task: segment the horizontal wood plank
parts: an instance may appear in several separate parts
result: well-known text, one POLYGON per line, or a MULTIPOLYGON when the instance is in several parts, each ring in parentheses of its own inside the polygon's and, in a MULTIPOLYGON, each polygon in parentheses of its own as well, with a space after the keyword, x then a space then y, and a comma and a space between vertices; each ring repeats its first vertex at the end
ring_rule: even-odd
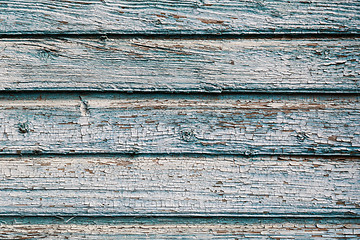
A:
POLYGON ((93 38, 65 39, 8 39, 0 41, 0 91, 39 91, 44 90, 61 91, 108 91, 131 92, 137 91, 156 92, 318 92, 360 93, 360 51, 359 38, 349 39, 243 39, 238 40, 144 39, 108 39, 104 40, 93 38))
POLYGON ((42 215, 133 216, 263 216, 287 217, 291 216, 304 217, 352 217, 360 215, 360 158, 320 157, 262 157, 216 156, 170 156, 45 156, 39 157, 31 156, 16 157, 8 156, 0 158, 0 215, 42 215))
POLYGON ((49 153, 59 154, 74 153, 125 153, 138 154, 145 153, 158 154, 181 153, 233 154, 251 155, 272 154, 321 155, 360 155, 360 104, 358 95, 263 95, 259 94, 243 95, 236 94, 218 95, 144 94, 68 94, 6 94, 0 96, 0 154, 49 153))
POLYGON ((141 1, 109 0, 99 1, 95 0, 59 1, 44 0, 35 2, 30 0, 0 0, 0 34, 20 34, 83 33, 92 33, 149 34, 153 33, 167 34, 171 33, 180 34, 200 34, 209 33, 213 34, 234 33, 324 33, 359 33, 360 17, 360 5, 358 0, 343 0, 331 1, 323 0, 301 1, 270 0, 266 1, 240 0, 207 0, 203 1, 195 0, 178 1, 168 0, 151 0, 141 1))
POLYGON ((77 218, 52 219, 46 218, 0 218, 1 223, 0 234, 3 239, 68 239, 170 239, 245 239, 316 239, 357 239, 360 234, 360 222, 356 219, 323 219, 319 220, 311 219, 236 219, 233 218, 219 219, 152 218, 148 219, 128 218, 124 219, 114 218, 77 218))

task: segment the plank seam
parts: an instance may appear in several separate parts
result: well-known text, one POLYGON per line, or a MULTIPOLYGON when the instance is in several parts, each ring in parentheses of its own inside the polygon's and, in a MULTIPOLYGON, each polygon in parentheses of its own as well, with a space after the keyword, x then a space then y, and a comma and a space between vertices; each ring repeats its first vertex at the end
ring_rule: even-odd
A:
POLYGON ((208 153, 198 154, 200 153, 172 153, 168 154, 162 153, 122 153, 114 152, 116 153, 108 152, 104 152, 82 153, 39 153, 41 152, 29 153, 16 154, 10 153, 4 153, 0 152, 0 156, 13 157, 39 157, 39 158, 63 156, 64 157, 87 157, 91 156, 96 157, 96 156, 103 157, 214 157, 218 156, 231 157, 258 158, 265 157, 282 157, 286 158, 288 157, 301 158, 305 157, 316 158, 321 158, 325 157, 330 159, 341 158, 353 158, 360 161, 360 155, 356 155, 328 154, 329 155, 323 154, 317 154, 313 155, 309 154, 256 154, 251 155, 231 153, 214 154, 208 153))
POLYGON ((181 33, 169 33, 165 34, 147 33, 115 33, 107 32, 101 33, 97 32, 93 33, 53 33, 49 32, 45 33, 27 33, 22 32, 20 33, 11 33, 7 34, 3 33, 0 33, 0 38, 14 38, 18 39, 27 38, 41 39, 48 38, 99 38, 105 40, 108 38, 115 39, 143 38, 160 39, 185 39, 198 40, 204 39, 208 40, 225 39, 272 39, 281 38, 296 39, 319 38, 325 39, 326 38, 355 38, 360 37, 360 32, 336 33, 331 32, 315 33, 308 33, 304 32, 296 33, 247 33, 231 34, 223 33, 203 34, 181 33))
POLYGON ((253 216, 248 217, 228 216, 182 216, 151 216, 147 215, 141 216, 103 216, 81 215, 38 215, 34 216, 30 215, 0 215, 0 222, 2 218, 6 219, 13 218, 21 218, 22 220, 29 219, 37 219, 56 220, 60 219, 61 220, 66 220, 63 218, 76 218, 81 221, 86 219, 91 220, 91 219, 102 220, 100 219, 108 220, 113 219, 111 220, 122 219, 134 219, 138 220, 147 219, 154 219, 158 220, 175 219, 199 220, 203 219, 204 220, 216 220, 214 219, 223 220, 242 220, 255 219, 270 220, 274 219, 283 220, 304 220, 302 219, 313 220, 327 219, 338 220, 343 220, 347 219, 360 220, 360 217, 354 216, 341 216, 333 217, 329 216, 315 217, 310 215, 308 216, 303 216, 297 217, 291 216, 287 217, 279 216, 267 216, 263 217, 253 216))
POLYGON ((129 95, 129 96, 138 94, 150 96, 152 95, 157 96, 161 95, 174 96, 174 95, 181 96, 191 96, 189 95, 198 96, 220 96, 236 96, 257 95, 270 96, 274 95, 285 96, 289 95, 294 96, 335 96, 333 97, 351 96, 355 97, 360 95, 360 88, 352 91, 342 90, 304 90, 293 90, 289 89, 279 90, 239 90, 222 90, 218 92, 210 91, 194 91, 190 92, 178 90, 174 91, 166 91, 152 90, 146 91, 116 90, 97 89, 85 90, 73 89, 67 90, 61 89, 57 90, 39 89, 33 90, 35 89, 29 90, 23 89, 19 90, 7 89, 0 89, 0 94, 15 94, 19 95, 34 94, 51 94, 76 95, 99 94, 120 94, 129 95))
POLYGON ((80 214, 82 215, 65 214, 61 215, 57 214, 53 215, 49 214, 42 214, 30 215, 26 214, 12 215, 14 214, 7 215, 1 214, 0 218, 8 218, 13 217, 30 218, 59 217, 94 218, 170 218, 194 218, 215 219, 224 218, 241 219, 245 218, 250 219, 310 219, 360 219, 360 215, 348 213, 348 215, 336 214, 308 214, 310 213, 299 215, 301 214, 269 214, 265 215, 259 214, 211 214, 207 213, 201 214, 202 213, 194 214, 188 214, 128 214, 124 215, 120 214, 108 215, 102 214, 98 215, 92 214, 80 214))

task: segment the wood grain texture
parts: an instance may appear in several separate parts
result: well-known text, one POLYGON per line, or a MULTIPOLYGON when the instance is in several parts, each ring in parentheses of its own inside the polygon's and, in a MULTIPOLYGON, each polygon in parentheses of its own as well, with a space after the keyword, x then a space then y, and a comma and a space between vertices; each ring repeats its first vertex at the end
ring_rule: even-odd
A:
POLYGON ((358 0, 340 0, 334 1, 320 0, 304 1, 298 0, 294 1, 274 0, 265 1, 261 0, 225 0, 221 1, 215 0, 186 0, 182 1, 166 0, 129 1, 121 0, 108 0, 100 1, 96 0, 58 1, 45 0, 41 1, 23 0, 0 0, 0 34, 20 34, 83 33, 121 33, 131 34, 144 33, 148 34, 155 33, 167 34, 171 33, 180 34, 198 34, 209 33, 214 34, 233 33, 237 34, 250 33, 353 33, 359 33, 360 18, 360 5, 358 0))
POLYGON ((312 219, 240 219, 230 218, 220 219, 158 218, 152 218, 148 219, 144 218, 81 218, 77 217, 75 218, 53 219, 45 218, 1 218, 0 235, 2 239, 254 239, 358 239, 360 234, 360 223, 358 219, 322 219, 320 220, 312 219))
POLYGON ((55 94, 38 94, 0 95, 0 150, 2 154, 49 153, 127 153, 135 154, 146 153, 193 153, 253 155, 266 154, 329 155, 360 155, 360 109, 359 105, 360 95, 341 95, 337 96, 321 95, 240 95, 236 94, 218 95, 124 94, 55 94))
POLYGON ((37 216, 35 215, 107 216, 248 216, 289 217, 287 216, 316 217, 352 217, 360 215, 360 158, 320 157, 259 157, 219 156, 167 156, 49 156, 35 157, 25 156, 21 157, 3 156, 0 161, 0 215, 37 216))
POLYGON ((148 39, 110 39, 102 40, 94 38, 77 39, 69 38, 67 39, 5 39, 0 42, 0 90, 39 91, 43 90, 94 91, 110 91, 131 92, 135 91, 156 92, 301 92, 327 92, 360 93, 360 51, 359 38, 347 39, 253 39, 232 40, 148 39))

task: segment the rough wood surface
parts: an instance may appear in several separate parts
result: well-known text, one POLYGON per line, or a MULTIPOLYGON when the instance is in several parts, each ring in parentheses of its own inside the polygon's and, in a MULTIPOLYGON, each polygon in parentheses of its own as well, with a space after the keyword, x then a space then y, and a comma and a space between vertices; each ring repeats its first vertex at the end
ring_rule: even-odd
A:
POLYGON ((270 0, 266 1, 260 0, 186 0, 182 1, 166 0, 129 1, 121 0, 106 0, 100 1, 96 0, 58 1, 45 0, 41 1, 25 0, 0 0, 0 34, 19 34, 80 33, 157 33, 166 34, 173 33, 198 34, 209 33, 213 34, 232 33, 334 33, 342 32, 349 33, 359 33, 360 18, 360 5, 358 0, 341 0, 333 1, 323 0, 301 1, 270 0))
POLYGON ((3 156, 0 161, 0 215, 47 215, 132 216, 186 216, 293 216, 312 217, 317 216, 345 216, 352 217, 360 215, 360 158, 320 157, 248 157, 230 156, 168 156, 60 156, 24 157, 3 156))
POLYGON ((123 219, 115 218, 77 218, 52 219, 44 218, 1 218, 0 235, 2 239, 358 239, 360 235, 360 222, 356 219, 324 219, 320 220, 312 219, 238 219, 231 218, 221 219, 200 219, 178 218, 127 218, 123 219))
POLYGON ((108 39, 102 40, 94 38, 42 39, 3 39, 0 43, 0 90, 62 90, 121 91, 126 92, 139 91, 154 92, 158 91, 167 92, 345 92, 360 93, 360 51, 359 38, 349 39, 250 39, 234 40, 148 39, 108 39))
POLYGON ((6 94, 0 96, 0 150, 1 154, 48 153, 130 153, 134 154, 147 153, 193 153, 254 155, 263 154, 332 155, 360 155, 360 95, 262 95, 252 94, 242 95, 234 94, 220 95, 146 94, 55 94, 6 94))

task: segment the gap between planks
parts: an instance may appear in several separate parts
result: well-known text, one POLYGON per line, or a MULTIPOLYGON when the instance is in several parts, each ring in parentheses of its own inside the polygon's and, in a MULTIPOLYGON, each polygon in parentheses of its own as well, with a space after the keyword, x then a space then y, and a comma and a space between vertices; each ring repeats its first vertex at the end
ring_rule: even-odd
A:
POLYGON ((103 40, 110 39, 135 39, 133 38, 142 39, 172 39, 179 40, 183 39, 190 40, 223 40, 259 39, 305 39, 315 39, 358 38, 360 37, 360 33, 334 33, 330 32, 326 33, 322 32, 316 33, 311 32, 307 33, 302 32, 296 33, 272 33, 274 32, 266 33, 249 33, 229 34, 223 33, 215 34, 207 33, 203 34, 175 33, 169 33, 165 34, 157 33, 158 34, 144 33, 126 34, 106 32, 98 33, 39 33, 38 34, 30 33, 6 34, 0 33, 0 41, 3 39, 32 39, 36 40, 39 39, 60 38, 91 39, 99 39, 103 40))

